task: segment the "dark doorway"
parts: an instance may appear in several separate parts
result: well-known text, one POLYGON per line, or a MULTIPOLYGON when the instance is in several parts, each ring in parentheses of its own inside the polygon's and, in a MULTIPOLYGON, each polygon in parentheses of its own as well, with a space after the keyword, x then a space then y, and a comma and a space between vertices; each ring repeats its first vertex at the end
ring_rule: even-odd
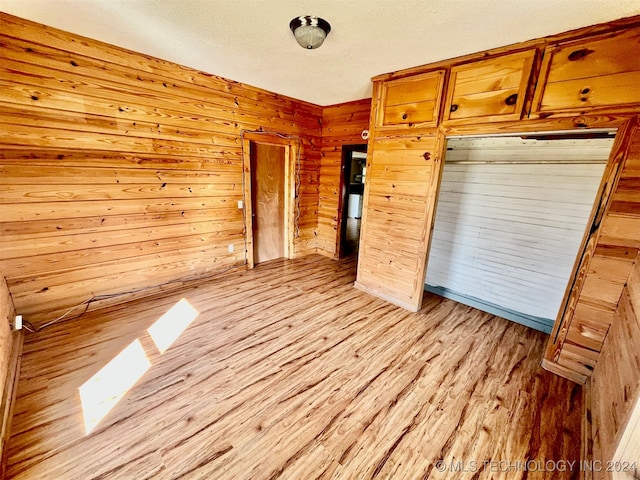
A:
POLYGON ((359 242, 366 171, 366 160, 367 144, 362 145, 343 145, 342 150, 342 165, 341 192, 339 214, 339 236, 337 244, 337 258, 344 258, 353 255, 357 255, 359 242))

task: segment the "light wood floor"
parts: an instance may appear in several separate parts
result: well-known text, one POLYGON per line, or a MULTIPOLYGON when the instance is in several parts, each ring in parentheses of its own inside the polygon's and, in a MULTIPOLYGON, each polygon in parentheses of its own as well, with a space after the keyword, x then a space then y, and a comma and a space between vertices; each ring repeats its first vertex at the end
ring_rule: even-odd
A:
POLYGON ((541 333, 439 297, 427 296, 421 313, 412 314, 352 288, 355 261, 336 262, 316 255, 295 261, 278 260, 177 293, 88 315, 27 337, 8 461, 8 477, 24 479, 317 479, 324 478, 357 479, 380 478, 407 479, 548 479, 579 478, 576 473, 506 471, 496 463, 483 465, 482 461, 575 460, 579 459, 581 388, 538 367, 546 337, 541 333), (151 364, 151 368, 88 436, 85 432, 78 388, 134 340, 139 339, 151 364), (161 355, 145 330, 184 296, 201 314, 166 352, 161 355), (449 466, 459 460, 468 472, 453 472, 449 466), (447 468, 440 473, 434 462, 444 458, 447 468))

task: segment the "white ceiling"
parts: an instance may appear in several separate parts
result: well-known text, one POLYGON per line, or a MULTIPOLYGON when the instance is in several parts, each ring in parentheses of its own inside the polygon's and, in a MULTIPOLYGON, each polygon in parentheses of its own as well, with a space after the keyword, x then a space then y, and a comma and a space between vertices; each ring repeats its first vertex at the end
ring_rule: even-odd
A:
POLYGON ((633 15, 640 14, 640 1, 636 0, 0 0, 1 11, 262 88, 321 105, 329 105, 371 96, 370 78, 375 75, 552 34, 633 15), (295 41, 288 27, 289 21, 299 15, 318 15, 330 22, 332 30, 323 46, 316 50, 303 50, 295 41))

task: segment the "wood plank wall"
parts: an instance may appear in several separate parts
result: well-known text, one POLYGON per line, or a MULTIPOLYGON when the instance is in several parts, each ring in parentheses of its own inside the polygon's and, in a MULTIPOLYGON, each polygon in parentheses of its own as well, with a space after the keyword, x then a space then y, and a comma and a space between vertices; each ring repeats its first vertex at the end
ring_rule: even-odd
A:
POLYGON ((634 261, 640 251, 640 128, 636 127, 628 133, 629 143, 619 180, 611 195, 611 202, 604 216, 592 255, 587 265, 582 288, 577 291, 575 311, 564 331, 560 332, 559 341, 553 344, 554 331, 546 354, 553 353, 558 367, 545 360, 544 366, 552 371, 569 376, 573 380, 583 383, 591 374, 600 354, 604 340, 611 325, 634 261))
POLYGON ((322 154, 320 173, 320 191, 319 195, 317 241, 318 253, 334 257, 337 251, 338 230, 340 199, 340 182, 341 178, 342 146, 368 143, 361 136, 362 131, 369 128, 369 124, 371 105, 371 98, 357 101, 323 107, 322 154))
MULTIPOLYGON (((623 290, 619 305, 615 312, 611 328, 608 333, 591 379, 591 427, 593 442, 593 459, 601 461, 604 466, 613 459, 619 441, 638 398, 640 398, 640 254, 636 260, 626 285, 623 290)), ((608 472, 594 472, 594 479, 603 480, 611 478, 608 472)))
POLYGON ((0 13, 0 176, 0 267, 5 273, 18 310, 34 322, 50 319, 94 295, 109 294, 186 278, 202 277, 244 263, 243 216, 236 203, 242 198, 241 131, 262 129, 302 138, 298 227, 300 234, 295 243, 295 255, 315 252, 320 162, 322 108, 198 71, 0 13), (235 253, 228 253, 228 245, 233 244, 235 253))

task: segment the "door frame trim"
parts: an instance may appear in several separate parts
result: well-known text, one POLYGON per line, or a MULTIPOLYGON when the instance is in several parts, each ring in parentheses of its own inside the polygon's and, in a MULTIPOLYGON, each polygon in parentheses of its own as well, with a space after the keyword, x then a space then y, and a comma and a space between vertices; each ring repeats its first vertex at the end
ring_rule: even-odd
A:
POLYGON ((285 181, 284 190, 284 258, 293 259, 295 254, 296 216, 296 162, 299 150, 298 139, 267 132, 244 132, 242 136, 243 197, 245 236, 245 256, 248 270, 254 268, 253 222, 252 217, 253 211, 251 189, 251 142, 256 143, 284 147, 285 151, 284 174, 285 181))

